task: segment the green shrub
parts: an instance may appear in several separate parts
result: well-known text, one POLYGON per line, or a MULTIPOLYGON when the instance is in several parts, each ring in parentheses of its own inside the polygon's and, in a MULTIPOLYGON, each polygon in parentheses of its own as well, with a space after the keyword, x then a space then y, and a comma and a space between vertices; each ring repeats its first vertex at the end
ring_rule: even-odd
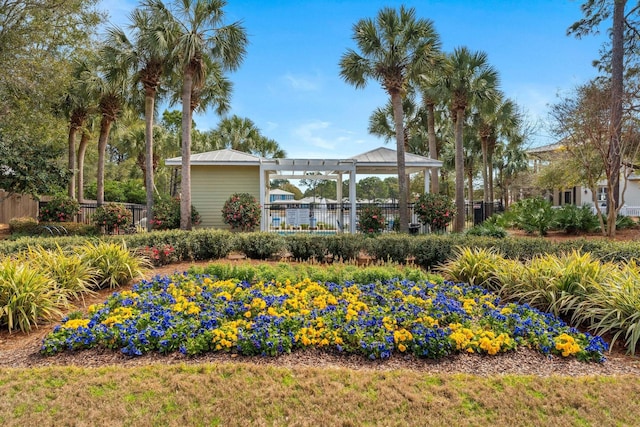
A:
POLYGON ((461 247, 456 247, 453 258, 447 261, 437 269, 445 278, 459 283, 463 282, 484 287, 492 291, 499 291, 501 287, 501 282, 497 279, 496 274, 504 260, 497 250, 492 249, 461 247))
POLYGON ((407 260, 413 256, 415 239, 409 238, 405 235, 399 234, 388 234, 378 236, 374 239, 367 239, 365 251, 378 260, 386 262, 389 261, 405 264, 407 260))
POLYGON ((414 211, 421 223, 430 227, 431 232, 440 232, 446 229, 446 228, 453 219, 456 211, 454 202, 447 196, 442 194, 424 193, 418 197, 414 205, 414 211))
POLYGON ((622 215, 618 215, 616 219, 616 229, 619 230, 633 228, 635 228, 637 225, 636 221, 632 218, 627 216, 622 215))
POLYGON ((114 288, 128 284, 132 279, 142 278, 145 271, 150 265, 150 261, 139 256, 128 249, 125 244, 102 242, 94 243, 88 242, 77 249, 85 262, 96 269, 96 283, 99 288, 114 288))
POLYGON ((75 253, 67 253, 58 246, 54 249, 45 249, 39 245, 28 250, 19 254, 16 259, 35 270, 40 271, 49 277, 55 282, 57 289, 64 293, 70 299, 79 299, 83 298, 85 294, 92 293, 92 289, 96 286, 95 282, 96 270, 87 264, 81 256, 75 253))
MULTIPOLYGON (((181 215, 180 210, 180 200, 176 198, 162 198, 154 202, 153 211, 153 219, 150 220, 154 230, 163 230, 180 229, 180 219, 181 215)), ((193 205, 191 207, 191 215, 192 225, 198 225, 201 219, 199 213, 193 205)))
POLYGON ((73 221, 74 217, 80 212, 80 206, 77 200, 64 196, 58 195, 51 200, 43 204, 39 213, 38 220, 42 222, 64 222, 73 221))
POLYGON ((255 232, 253 233, 243 233, 240 237, 239 243, 240 249, 248 258, 264 260, 268 259, 277 255, 281 255, 287 248, 285 240, 281 235, 273 233, 259 232, 255 232))
POLYGON ((254 231, 260 224, 260 220, 262 212, 259 204, 255 197, 248 193, 236 193, 227 199, 223 207, 222 212, 223 221, 230 226, 232 230, 247 231, 254 231))
POLYGON ((58 291, 51 278, 42 273, 37 269, 9 258, 6 258, 0 262, 0 326, 7 327, 10 332, 16 329, 26 332, 30 331, 33 326, 37 326, 39 320, 49 320, 61 314, 60 308, 67 306, 66 294, 58 291))
POLYGON ((585 323, 589 324, 589 329, 600 335, 605 334, 611 334, 611 347, 620 337, 624 337, 627 351, 634 355, 640 341, 640 284, 640 269, 634 260, 618 268, 607 280, 595 283, 591 292, 586 295, 584 303, 579 306, 572 319, 577 323, 585 323))
POLYGON ((294 260, 303 261, 315 260, 320 262, 324 261, 325 257, 328 252, 328 236, 304 234, 293 234, 285 237, 286 244, 289 252, 294 260))
POLYGON ((106 234, 118 234, 118 230, 123 230, 132 225, 133 215, 131 211, 121 204, 115 203, 107 203, 107 204, 97 207, 92 217, 92 221, 95 223, 96 227, 103 228, 106 234))
POLYGON ((497 238, 505 238, 508 233, 504 228, 499 226, 494 223, 486 222, 486 221, 482 223, 473 227, 465 232, 466 235, 471 236, 485 236, 497 238))
POLYGON ((38 222, 35 218, 29 217, 20 217, 18 218, 13 218, 9 220, 9 229, 12 234, 29 234, 33 233, 38 226, 38 222))
MULTIPOLYGON (((104 199, 110 202, 146 204, 146 191, 142 179, 129 179, 125 181, 105 180, 104 185, 104 199)), ((85 196, 89 199, 97 199, 97 183, 92 183, 85 187, 85 196)))
POLYGON ((358 258, 361 252, 365 247, 366 240, 364 236, 360 234, 351 235, 351 234, 339 233, 331 236, 327 236, 328 240, 327 245, 328 254, 336 261, 340 260, 343 261, 354 260, 358 258))
POLYGON ((568 234, 574 234, 578 232, 590 232, 596 230, 600 225, 597 215, 593 214, 590 206, 584 204, 581 208, 574 205, 565 205, 555 211, 554 226, 568 234))
POLYGON ((367 234, 373 234, 382 232, 386 226, 386 221, 380 206, 374 205, 366 205, 359 210, 357 229, 361 232, 367 234))
POLYGON ((539 197, 520 200, 513 204, 510 209, 514 215, 514 225, 530 234, 536 232, 543 237, 553 224, 554 218, 554 212, 550 202, 539 197))

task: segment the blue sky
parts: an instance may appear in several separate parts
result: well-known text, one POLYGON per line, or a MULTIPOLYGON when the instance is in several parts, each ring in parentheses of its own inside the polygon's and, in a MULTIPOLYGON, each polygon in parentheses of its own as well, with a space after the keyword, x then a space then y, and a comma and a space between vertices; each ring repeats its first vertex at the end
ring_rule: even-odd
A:
MULTIPOLYGON (((558 0, 501 1, 493 0, 429 0, 400 2, 371 0, 342 1, 338 0, 229 0, 225 9, 229 21, 241 20, 248 32, 250 44, 246 58, 239 70, 228 75, 234 84, 231 113, 253 120, 264 135, 277 141, 290 158, 347 158, 386 144, 383 140, 367 133, 368 120, 372 110, 386 103, 388 97, 376 81, 370 81, 365 89, 355 89, 339 77, 339 59, 348 48, 356 48, 352 38, 352 27, 361 18, 373 18, 382 7, 403 5, 415 8, 418 16, 432 20, 441 39, 443 51, 450 52, 459 45, 486 52, 490 63, 499 71, 502 91, 522 107, 531 121, 542 123, 531 144, 535 146, 555 142, 542 124, 547 118, 548 104, 556 102, 558 93, 565 93, 594 77, 597 71, 590 64, 597 56, 605 36, 589 36, 580 40, 566 35, 566 28, 581 17, 580 0, 558 0)), ((122 24, 138 2, 133 0, 102 0, 100 7, 110 13, 112 23, 122 24)), ((213 114, 195 117, 197 127, 203 130, 215 128, 219 119, 213 114)))

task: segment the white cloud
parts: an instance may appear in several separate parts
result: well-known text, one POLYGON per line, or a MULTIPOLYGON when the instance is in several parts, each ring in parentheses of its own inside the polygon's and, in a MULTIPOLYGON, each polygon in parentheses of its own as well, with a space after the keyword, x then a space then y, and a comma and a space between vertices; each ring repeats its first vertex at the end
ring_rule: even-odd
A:
POLYGON ((306 76, 293 75, 292 73, 286 73, 283 78, 289 86, 293 89, 297 91, 309 92, 313 91, 317 91, 320 89, 321 85, 319 76, 312 77, 306 76))

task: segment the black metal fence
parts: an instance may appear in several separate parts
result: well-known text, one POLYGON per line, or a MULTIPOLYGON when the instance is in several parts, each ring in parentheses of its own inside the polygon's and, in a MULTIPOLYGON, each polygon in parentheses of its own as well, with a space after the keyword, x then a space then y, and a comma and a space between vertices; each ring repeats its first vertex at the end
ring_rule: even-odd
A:
MULTIPOLYGON (((310 231, 322 234, 327 234, 350 230, 350 219, 351 203, 298 203, 293 200, 264 205, 267 214, 268 226, 269 231, 293 232, 304 231, 310 231)), ((498 202, 486 205, 482 202, 466 203, 466 227, 471 227, 481 223, 494 213, 503 212, 502 205, 498 202)), ((368 206, 374 205, 380 208, 385 221, 384 232, 392 232, 398 230, 399 207, 397 203, 356 203, 356 229, 362 209, 368 206)), ((429 233, 428 227, 422 225, 414 211, 413 204, 409 204, 410 224, 409 228, 411 233, 429 233)), ((448 224, 447 231, 452 231, 452 224, 448 224)))
MULTIPOLYGON (((90 224, 92 223, 92 217, 97 207, 97 202, 86 202, 84 203, 80 203, 80 211, 77 217, 77 222, 81 223, 90 224)), ((133 224, 140 224, 141 220, 146 220, 146 205, 129 203, 121 203, 125 208, 131 211, 133 218, 133 224)), ((39 201, 39 209, 42 209, 49 202, 43 201, 39 201)))

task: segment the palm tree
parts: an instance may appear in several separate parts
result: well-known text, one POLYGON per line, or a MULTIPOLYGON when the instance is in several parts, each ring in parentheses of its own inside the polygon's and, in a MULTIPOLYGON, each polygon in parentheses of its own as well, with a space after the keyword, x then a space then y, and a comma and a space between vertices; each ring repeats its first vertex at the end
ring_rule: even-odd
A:
POLYGON ((171 10, 160 0, 145 0, 144 6, 157 13, 166 24, 168 29, 164 36, 172 48, 172 56, 177 62, 177 72, 182 80, 181 98, 182 102, 182 172, 181 214, 180 229, 191 230, 191 151, 192 105, 192 94, 205 85, 209 71, 207 65, 214 62, 219 64, 222 70, 236 70, 240 65, 246 52, 247 38, 245 30, 239 22, 223 25, 225 15, 223 9, 227 2, 223 0, 182 0, 173 2, 171 10))
POLYGON ((154 199, 154 166, 153 127, 156 99, 162 78, 171 67, 169 46, 166 39, 158 36, 166 32, 163 21, 148 8, 137 8, 131 13, 129 27, 133 32, 131 39, 121 28, 113 27, 108 30, 105 50, 109 50, 109 55, 116 62, 129 69, 133 76, 133 84, 141 84, 144 93, 145 139, 144 161, 145 183, 146 193, 147 228, 151 231, 154 199))
POLYGON ((77 133, 81 131, 86 122, 93 107, 93 100, 88 91, 87 82, 83 80, 83 76, 87 70, 89 65, 87 61, 75 61, 71 74, 72 81, 61 102, 61 107, 65 115, 69 121, 68 146, 68 164, 71 174, 68 189, 68 194, 70 198, 76 198, 76 179, 79 172, 76 168, 76 141, 77 133))
POLYGON ((489 206, 489 202, 493 200, 493 155, 499 137, 503 136, 508 137, 519 129, 520 121, 520 116, 516 110, 516 105, 512 100, 504 99, 502 92, 497 92, 497 97, 487 99, 479 103, 474 119, 475 125, 477 126, 481 144, 483 169, 482 171, 484 195, 483 199, 485 206, 489 206))
POLYGON ((473 101, 495 97, 498 84, 498 73, 488 64, 487 55, 483 52, 472 52, 466 47, 455 48, 453 53, 446 60, 444 76, 444 84, 450 95, 451 109, 454 114, 455 132, 455 167, 456 173, 455 188, 455 200, 457 210, 454 225, 454 232, 462 232, 465 224, 464 173, 463 134, 466 111, 473 101))
MULTIPOLYGON (((418 86, 422 95, 423 106, 426 110, 427 122, 427 129, 429 153, 429 158, 438 160, 438 151, 435 127, 436 109, 436 105, 440 105, 445 101, 447 94, 442 82, 443 72, 444 56, 439 56, 432 66, 423 73, 418 81, 418 86)), ((439 178, 436 171, 432 171, 431 182, 431 192, 435 194, 439 194, 439 178)))
POLYGON ((232 117, 222 119, 218 125, 214 133, 220 147, 224 147, 246 152, 252 152, 260 136, 260 132, 253 121, 247 118, 242 118, 234 114, 232 117))
POLYGON ((408 206, 408 189, 406 177, 403 122, 404 116, 402 101, 408 83, 415 80, 419 73, 424 71, 434 61, 440 50, 440 41, 432 21, 424 19, 416 19, 415 9, 402 7, 397 11, 392 8, 382 8, 375 19, 363 19, 354 25, 353 37, 361 52, 360 54, 349 48, 340 61, 340 74, 343 79, 357 88, 364 87, 370 78, 380 82, 389 95, 393 106, 397 153, 399 192, 400 232, 408 232, 409 217, 408 206))
POLYGON ((105 156, 107 144, 112 125, 117 119, 126 102, 129 95, 129 88, 130 76, 128 68, 123 64, 116 61, 112 54, 112 50, 103 46, 100 52, 97 66, 88 68, 84 73, 84 77, 90 90, 98 100, 98 111, 101 117, 98 144, 97 189, 97 203, 100 207, 104 203, 104 178, 105 156))

